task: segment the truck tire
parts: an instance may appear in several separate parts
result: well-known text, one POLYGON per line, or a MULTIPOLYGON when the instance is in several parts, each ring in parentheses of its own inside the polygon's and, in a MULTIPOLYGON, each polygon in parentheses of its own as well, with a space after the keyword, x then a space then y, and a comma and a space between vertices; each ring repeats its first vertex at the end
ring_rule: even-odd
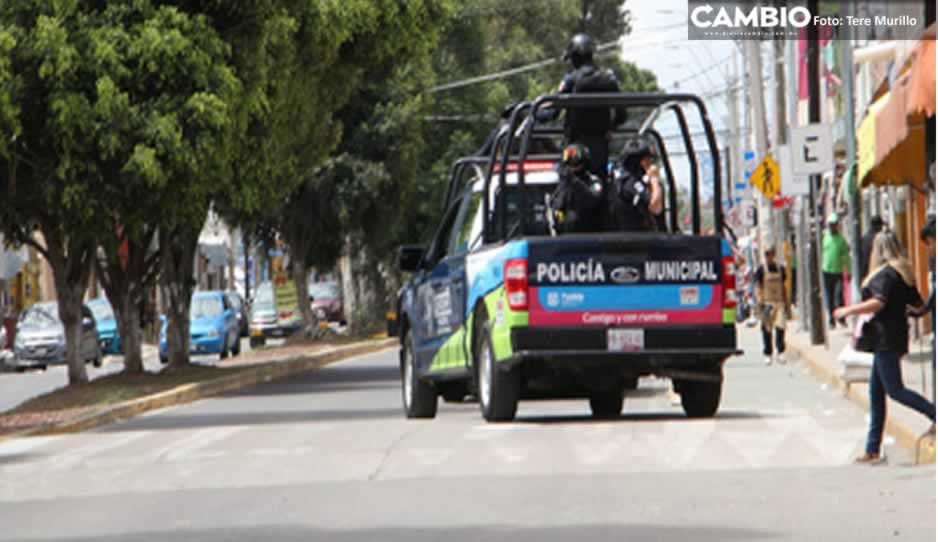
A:
POLYGON ((679 387, 682 407, 688 417, 693 418, 706 418, 713 417, 717 411, 721 400, 722 382, 696 381, 685 380, 681 382, 679 387))
POLYGON ((484 419, 489 422, 511 421, 515 418, 520 392, 520 372, 517 366, 507 369, 497 366, 488 323, 484 319, 477 326, 474 336, 474 343, 473 354, 480 407, 484 419))
POLYGON ((613 419, 618 418, 621 414, 624 402, 624 395, 623 390, 605 391, 591 395, 589 402, 593 417, 599 419, 613 419))
POLYGON ((412 336, 408 329, 402 347, 401 370, 402 380, 402 401, 405 415, 408 419, 421 418, 435 418, 438 404, 436 389, 431 384, 419 378, 412 336))

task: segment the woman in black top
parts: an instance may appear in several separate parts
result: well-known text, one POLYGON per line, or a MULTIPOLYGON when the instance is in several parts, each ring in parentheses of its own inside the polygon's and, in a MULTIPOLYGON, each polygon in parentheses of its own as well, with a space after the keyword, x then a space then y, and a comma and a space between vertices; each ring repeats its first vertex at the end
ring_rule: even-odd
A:
POLYGON ((870 271, 862 286, 862 302, 848 307, 840 307, 835 311, 834 318, 840 319, 857 314, 874 314, 870 322, 873 340, 873 364, 869 383, 870 405, 870 427, 864 454, 856 459, 861 463, 874 463, 880 461, 880 448, 885 420, 886 408, 885 398, 887 394, 894 400, 927 416, 933 423, 929 431, 934 433, 935 405, 917 393, 906 388, 902 381, 900 360, 908 351, 909 330, 907 316, 908 307, 919 308, 924 304, 915 284, 911 266, 902 253, 901 245, 895 234, 890 231, 883 231, 875 236, 869 267, 870 271))

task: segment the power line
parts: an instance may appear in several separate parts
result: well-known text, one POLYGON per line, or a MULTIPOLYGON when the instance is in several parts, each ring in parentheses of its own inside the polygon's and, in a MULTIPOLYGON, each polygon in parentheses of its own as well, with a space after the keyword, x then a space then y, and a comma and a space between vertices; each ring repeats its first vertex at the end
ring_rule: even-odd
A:
POLYGON ((725 62, 731 59, 733 55, 729 55, 718 62, 720 63, 715 63, 710 66, 683 78, 676 80, 671 84, 681 84, 688 81, 696 78, 716 68, 719 68, 723 62, 725 62))
MULTIPOLYGON (((444 84, 429 89, 428 93, 435 93, 500 79, 543 68, 554 64, 563 62, 562 59, 554 57, 514 68, 444 84)), ((621 45, 619 41, 600 44, 596 49, 600 56, 608 54, 621 45)), ((651 46, 659 46, 663 44, 659 41, 628 45, 630 50, 651 46)), ((684 23, 646 30, 660 30, 684 27, 684 23)))

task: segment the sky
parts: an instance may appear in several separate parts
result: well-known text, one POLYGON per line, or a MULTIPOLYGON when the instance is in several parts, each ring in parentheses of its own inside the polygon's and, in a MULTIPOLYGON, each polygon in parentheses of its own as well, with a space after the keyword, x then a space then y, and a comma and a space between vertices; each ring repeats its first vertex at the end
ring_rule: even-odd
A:
MULTIPOLYGON (((654 73, 657 77, 659 86, 668 92, 682 92, 705 95, 726 90, 731 73, 733 55, 739 56, 733 41, 687 40, 687 0, 626 0, 625 6, 631 13, 632 31, 623 41, 622 58, 654 73)), ((726 144, 726 134, 719 132, 728 126, 726 93, 705 98, 711 122, 717 134, 718 143, 721 147, 726 144)), ((672 160, 677 178, 686 182, 689 172, 684 156, 674 156, 672 160)), ((663 136, 680 134, 676 122, 659 121, 657 125, 663 136)), ((683 145, 678 141, 667 141, 673 153, 683 150, 683 145)), ((698 120, 689 118, 692 132, 703 131, 698 120)), ((704 138, 697 138, 694 143, 700 148, 707 142, 704 138)), ((707 195, 711 192, 708 186, 701 186, 707 195)), ((742 70, 741 60, 737 67, 742 70)))

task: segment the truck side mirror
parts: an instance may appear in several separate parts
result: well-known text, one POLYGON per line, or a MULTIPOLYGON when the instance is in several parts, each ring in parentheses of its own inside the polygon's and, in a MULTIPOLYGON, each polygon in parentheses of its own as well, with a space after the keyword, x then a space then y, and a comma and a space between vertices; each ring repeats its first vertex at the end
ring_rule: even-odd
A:
POLYGON ((425 247, 418 245, 404 245, 400 247, 398 257, 398 264, 399 270, 406 272, 415 272, 419 270, 423 257, 425 251, 425 247))

